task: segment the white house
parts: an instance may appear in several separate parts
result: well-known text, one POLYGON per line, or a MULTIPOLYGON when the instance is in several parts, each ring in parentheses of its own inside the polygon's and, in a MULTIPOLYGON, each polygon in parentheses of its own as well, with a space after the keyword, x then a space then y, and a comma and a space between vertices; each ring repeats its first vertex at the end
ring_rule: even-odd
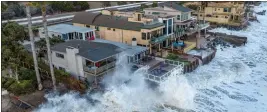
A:
POLYGON ((52 60, 53 66, 57 68, 65 71, 68 72, 77 77, 81 77, 86 78, 91 82, 98 77, 100 77, 104 74, 115 68, 115 65, 117 57, 119 56, 121 52, 125 51, 128 57, 129 61, 136 61, 141 59, 141 57, 145 55, 146 51, 148 51, 149 50, 145 47, 137 46, 132 46, 121 43, 114 42, 105 40, 98 39, 93 41, 75 40, 70 40, 63 43, 61 43, 57 44, 52 47, 51 46, 52 56, 52 60))
MULTIPOLYGON (((96 38, 95 33, 95 29, 91 29, 91 28, 75 26, 67 24, 58 24, 56 25, 49 26, 47 27, 48 31, 48 36, 51 37, 55 36, 58 37, 62 38, 62 39, 67 41, 68 40, 74 40, 72 39, 81 40, 94 40, 96 38)), ((39 29, 39 35, 42 39, 43 38, 45 37, 43 27, 37 29, 39 29)))

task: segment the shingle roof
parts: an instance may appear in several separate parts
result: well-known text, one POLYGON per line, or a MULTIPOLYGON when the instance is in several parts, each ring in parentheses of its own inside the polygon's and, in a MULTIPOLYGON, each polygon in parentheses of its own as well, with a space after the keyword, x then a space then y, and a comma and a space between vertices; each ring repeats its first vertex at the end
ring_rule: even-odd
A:
POLYGON ((92 25, 107 27, 114 28, 129 30, 140 31, 142 29, 150 29, 155 28, 160 26, 164 26, 165 25, 161 23, 157 23, 153 25, 144 25, 143 23, 133 22, 129 22, 127 18, 128 17, 122 17, 106 15, 99 14, 95 13, 85 12, 81 12, 76 14, 75 15, 72 22, 74 23, 78 23, 92 25))
POLYGON ((95 62, 102 60, 116 54, 121 52, 122 50, 118 47, 114 45, 106 43, 95 42, 91 42, 82 40, 71 40, 66 42, 57 44, 55 46, 51 47, 52 50, 62 52, 66 52, 66 48, 71 47, 79 49, 79 51, 78 55, 79 55, 85 58, 95 62))
POLYGON ((174 9, 178 10, 182 12, 188 12, 192 11, 192 9, 176 4, 178 3, 171 2, 167 2, 163 4, 165 5, 164 6, 170 7, 174 9))
POLYGON ((145 51, 149 49, 146 47, 138 46, 134 46, 119 42, 110 41, 108 40, 100 39, 96 38, 96 39, 92 41, 96 42, 107 43, 115 45, 123 49, 123 53, 124 52, 129 56, 133 56, 137 54, 141 54, 140 53, 145 51))

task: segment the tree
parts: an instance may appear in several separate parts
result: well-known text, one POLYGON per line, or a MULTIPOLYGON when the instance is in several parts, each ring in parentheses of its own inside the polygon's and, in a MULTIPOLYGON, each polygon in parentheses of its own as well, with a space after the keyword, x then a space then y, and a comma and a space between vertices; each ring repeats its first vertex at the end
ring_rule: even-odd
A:
POLYGON ((196 11, 198 7, 197 5, 189 4, 187 7, 196 11))
POLYGON ((140 6, 141 10, 142 10, 149 7, 150 6, 148 6, 145 4, 141 4, 141 8, 140 6))
POLYGON ((2 31, 4 34, 5 35, 9 37, 10 39, 10 40, 14 41, 18 41, 22 42, 26 37, 24 27, 20 25, 15 22, 9 22, 3 26, 3 30, 2 31))
POLYGON ((53 85, 54 90, 56 90, 56 81, 55 77, 54 70, 52 63, 51 51, 50 47, 50 43, 48 35, 47 25, 46 12, 46 7, 47 3, 45 2, 32 2, 32 5, 37 7, 41 7, 42 13, 43 22, 44 26, 45 37, 47 49, 48 60, 49 62, 50 70, 52 79, 53 85))
POLYGON ((6 11, 7 7, 8 8, 2 1, 1 4, 1 10, 2 12, 6 11))
POLYGON ((28 26, 29 34, 31 42, 32 53, 34 62, 34 66, 37 80, 38 84, 38 90, 42 90, 43 87, 41 82, 40 75, 38 68, 39 68, 38 65, 36 53, 35 46, 34 41, 35 43, 32 30, 32 24, 30 11, 30 7, 29 5, 31 4, 27 4, 26 7, 27 16, 28 22, 28 26))
POLYGON ((106 1, 102 2, 102 4, 103 7, 107 7, 111 6, 111 3, 109 1, 106 1))
POLYGON ((128 3, 125 1, 118 1, 117 4, 120 5, 124 5, 128 3))
POLYGON ((158 3, 157 2, 153 2, 152 7, 158 7, 158 3))

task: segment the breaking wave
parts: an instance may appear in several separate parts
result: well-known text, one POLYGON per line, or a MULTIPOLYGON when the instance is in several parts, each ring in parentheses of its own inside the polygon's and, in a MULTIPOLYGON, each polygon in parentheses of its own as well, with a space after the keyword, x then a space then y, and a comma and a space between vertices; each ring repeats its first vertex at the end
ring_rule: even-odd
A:
MULTIPOLYGON (((231 31, 224 28, 217 28, 211 31, 249 37, 248 38, 248 42, 245 46, 234 48, 221 48, 221 46, 216 47, 218 50, 216 55, 212 62, 206 65, 198 67, 194 72, 182 75, 179 71, 174 71, 170 77, 156 88, 152 88, 144 79, 143 75, 147 68, 145 67, 141 68, 133 73, 130 70, 125 61, 125 57, 121 57, 117 63, 117 68, 113 74, 106 75, 102 82, 106 87, 106 91, 102 93, 98 92, 93 94, 89 93, 82 95, 72 92, 61 95, 54 93, 50 93, 45 96, 49 100, 34 111, 41 112, 56 112, 60 111, 73 112, 119 112, 138 111, 142 112, 161 111, 173 112, 178 111, 217 112, 263 112, 267 111, 267 29, 267 16, 257 15, 259 22, 251 22, 251 25, 247 29, 240 31, 231 31)), ((267 10, 267 3, 263 3, 259 6, 255 7, 255 11, 267 10)))

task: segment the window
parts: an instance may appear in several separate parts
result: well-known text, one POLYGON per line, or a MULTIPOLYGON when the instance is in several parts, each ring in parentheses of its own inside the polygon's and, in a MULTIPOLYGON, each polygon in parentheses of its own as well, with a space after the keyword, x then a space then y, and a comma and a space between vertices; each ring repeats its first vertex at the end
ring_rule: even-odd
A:
POLYGON ((168 34, 171 34, 172 32, 172 26, 168 26, 168 34))
POLYGON ((82 34, 83 33, 79 33, 80 40, 81 39, 83 39, 82 34))
POLYGON ((217 9, 218 8, 215 8, 215 12, 217 9))
POLYGON ((52 38, 53 37, 56 35, 52 34, 52 38))
POLYGON ((226 15, 225 18, 228 18, 226 15))
POLYGON ((215 17, 218 18, 218 16, 215 17))
POLYGON ((148 12, 149 15, 151 12, 148 12))
POLYGON ((95 26, 96 31, 99 31, 99 27, 97 26, 95 26))
POLYGON ((115 31, 115 29, 112 30, 115 31))
POLYGON ((142 40, 146 40, 146 33, 142 33, 142 40))
POLYGON ((180 15, 177 15, 177 20, 180 20, 180 15))
POLYGON ((90 25, 86 25, 86 27, 90 28, 90 25))
POLYGON ((223 12, 228 12, 228 9, 226 8, 224 8, 223 12))
POLYGON ((45 34, 43 31, 42 34, 45 34))
POLYGON ((172 24, 172 19, 169 19, 168 22, 168 26, 171 26, 172 24))
POLYGON ((107 30, 111 30, 111 28, 107 28, 107 30))
POLYGON ((64 55, 59 53, 56 53, 56 57, 64 59, 64 55))
POLYGON ((59 70, 61 70, 65 71, 65 68, 61 67, 59 67, 59 70))
MULTIPOLYGON (((145 45, 139 44, 136 45, 139 46, 143 46, 145 45)), ((136 58, 137 58, 137 57, 136 56, 136 58)))
POLYGON ((231 12, 231 8, 228 8, 228 12, 231 12))
POLYGON ((151 35, 149 32, 147 35, 147 40, 149 40, 151 35))
POLYGON ((202 14, 199 15, 202 16, 202 14))

